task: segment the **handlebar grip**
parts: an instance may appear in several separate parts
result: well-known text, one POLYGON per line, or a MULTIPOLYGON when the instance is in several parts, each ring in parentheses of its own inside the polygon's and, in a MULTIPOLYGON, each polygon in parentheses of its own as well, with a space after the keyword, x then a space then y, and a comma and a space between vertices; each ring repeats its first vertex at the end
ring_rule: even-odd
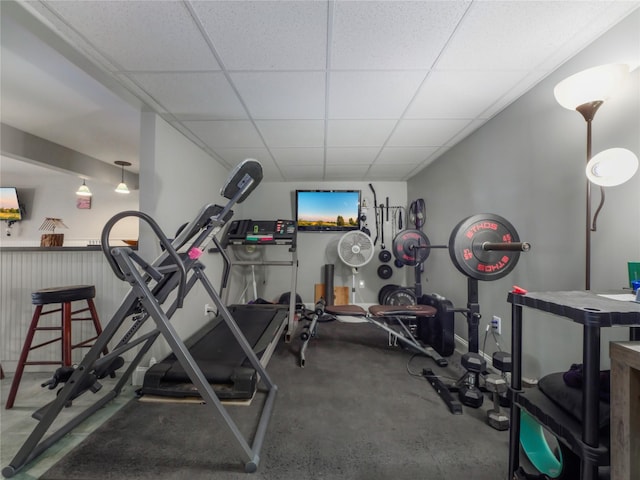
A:
POLYGON ((521 251, 526 252, 530 250, 531 246, 528 242, 484 242, 481 247, 485 251, 521 251))

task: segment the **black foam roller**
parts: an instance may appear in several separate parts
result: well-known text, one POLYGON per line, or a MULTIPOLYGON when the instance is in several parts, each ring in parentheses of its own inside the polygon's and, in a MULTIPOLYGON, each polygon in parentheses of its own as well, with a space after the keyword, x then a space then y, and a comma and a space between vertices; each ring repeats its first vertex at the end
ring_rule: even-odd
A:
POLYGON ((334 305, 334 293, 333 295, 334 287, 334 264, 324 264, 324 275, 325 293, 325 297, 326 305, 334 305))

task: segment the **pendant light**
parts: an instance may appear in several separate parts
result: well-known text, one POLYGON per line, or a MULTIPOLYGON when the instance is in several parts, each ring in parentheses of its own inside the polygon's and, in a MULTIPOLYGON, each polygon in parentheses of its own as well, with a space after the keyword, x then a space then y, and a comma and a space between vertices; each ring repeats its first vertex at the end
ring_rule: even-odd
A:
POLYGON ((86 180, 84 179, 83 178, 83 183, 78 189, 76 192, 76 195, 81 196, 89 197, 93 195, 89 188, 86 184, 86 180))
POLYGON ((121 178, 121 182, 118 185, 115 190, 115 192, 123 194, 129 194, 130 192, 125 182, 124 181, 124 167, 126 166, 130 166, 131 164, 130 162, 122 161, 115 161, 114 163, 117 165, 121 166, 122 172, 121 178))

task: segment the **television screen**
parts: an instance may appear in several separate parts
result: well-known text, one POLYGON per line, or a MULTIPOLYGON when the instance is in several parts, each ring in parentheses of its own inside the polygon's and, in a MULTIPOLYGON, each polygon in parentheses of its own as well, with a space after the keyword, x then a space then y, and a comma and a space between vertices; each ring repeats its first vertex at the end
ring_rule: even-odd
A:
POLYGON ((296 218, 298 231, 340 231, 355 230, 359 228, 360 206, 360 190, 296 190, 296 218))
POLYGON ((12 187, 0 187, 0 220, 9 221, 17 221, 22 219, 22 215, 18 199, 16 188, 12 187))

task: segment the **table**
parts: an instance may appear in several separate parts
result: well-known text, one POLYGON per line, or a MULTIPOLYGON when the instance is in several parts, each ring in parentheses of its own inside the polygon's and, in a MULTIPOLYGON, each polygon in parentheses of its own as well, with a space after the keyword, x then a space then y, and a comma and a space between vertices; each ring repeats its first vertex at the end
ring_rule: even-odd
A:
POLYGON ((566 444, 581 460, 581 480, 594 480, 598 479, 598 464, 606 464, 609 451, 599 438, 599 411, 600 329, 606 327, 625 326, 629 327, 640 325, 640 303, 612 299, 591 291, 562 291, 550 292, 509 293, 508 300, 512 305, 512 357, 513 365, 510 391, 512 399, 509 450, 509 479, 513 477, 519 465, 520 413, 522 408, 558 437, 564 439, 566 444), (583 362, 584 384, 582 395, 582 423, 576 421, 569 415, 564 415, 557 409, 553 410, 551 403, 537 388, 522 390, 522 329, 523 307, 550 313, 582 325, 583 331, 583 362))
POLYGON ((611 480, 624 480, 634 478, 640 478, 640 342, 610 342, 611 371, 611 480))

